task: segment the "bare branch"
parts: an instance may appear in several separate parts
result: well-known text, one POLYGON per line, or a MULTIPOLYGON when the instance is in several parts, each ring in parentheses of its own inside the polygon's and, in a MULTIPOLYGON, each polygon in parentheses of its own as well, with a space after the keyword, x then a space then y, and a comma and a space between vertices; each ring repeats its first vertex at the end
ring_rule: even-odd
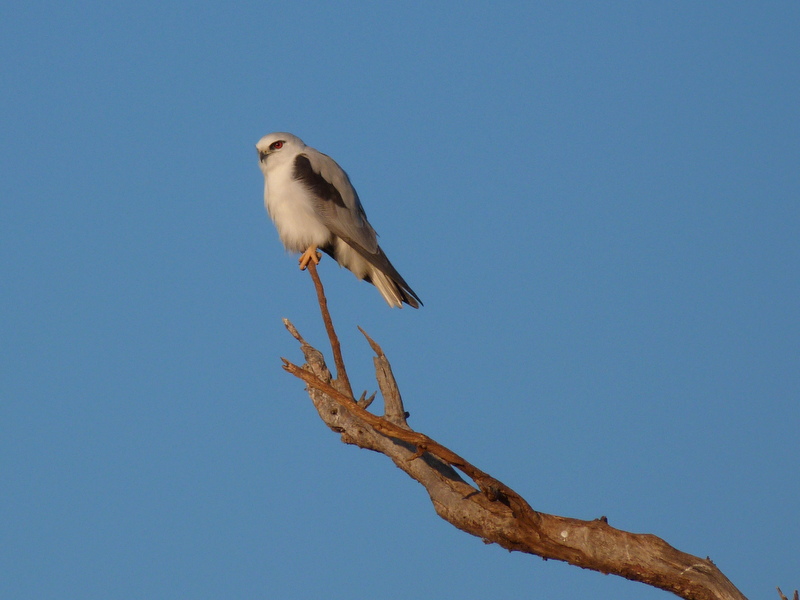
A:
POLYGON ((332 322, 322 284, 319 277, 315 261, 311 260, 308 264, 308 270, 313 280, 318 299, 323 320, 331 345, 337 376, 336 380, 339 386, 352 398, 354 397, 350 383, 346 371, 341 351, 341 347, 332 322))
MULTIPOLYGON (((321 353, 306 343, 288 320, 283 321, 300 344, 306 361, 302 368, 283 358, 284 369, 306 382, 309 395, 323 421, 333 430, 341 434, 342 441, 385 454, 402 470, 426 488, 437 514, 461 530, 508 549, 520 551, 637 581, 672 592, 680 597, 693 600, 747 600, 709 559, 702 559, 680 551, 654 535, 629 533, 610 526, 605 517, 589 521, 551 515, 536 511, 516 492, 427 435, 411 430, 406 422, 405 411, 391 368, 381 348, 361 330, 375 353, 376 374, 385 404, 385 417, 380 417, 366 410, 366 402, 356 402, 352 395, 338 390, 321 353), (470 478, 474 485, 464 480, 458 471, 470 478)), ((318 295, 324 316, 320 281, 318 295)), ((337 365, 337 374, 345 370, 337 365)))
POLYGON ((384 402, 385 409, 384 414, 384 418, 388 421, 404 428, 409 429, 406 419, 407 415, 403 405, 402 400, 397 383, 388 360, 379 345, 360 327, 358 327, 359 331, 364 335, 376 355, 373 360, 376 371, 376 375, 379 386, 384 402))

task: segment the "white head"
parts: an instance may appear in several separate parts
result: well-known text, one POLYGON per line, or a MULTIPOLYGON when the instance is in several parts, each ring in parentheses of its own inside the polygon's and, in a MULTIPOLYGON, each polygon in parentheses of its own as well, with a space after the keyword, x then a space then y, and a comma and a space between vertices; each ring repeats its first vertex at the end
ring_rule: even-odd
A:
POLYGON ((292 134, 284 132, 275 132, 267 135, 260 139, 256 146, 259 156, 261 170, 266 174, 267 170, 286 163, 293 160, 296 155, 301 152, 306 147, 302 140, 292 134))

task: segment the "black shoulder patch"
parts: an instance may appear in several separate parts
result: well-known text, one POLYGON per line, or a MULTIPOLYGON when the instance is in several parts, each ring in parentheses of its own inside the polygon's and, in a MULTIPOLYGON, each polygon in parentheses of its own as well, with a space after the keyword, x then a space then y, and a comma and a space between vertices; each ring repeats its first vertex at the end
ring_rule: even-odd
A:
POLYGON ((326 201, 330 201, 344 208, 345 204, 339 191, 332 183, 328 181, 319 173, 314 170, 307 156, 303 154, 299 154, 296 158, 294 164, 293 178, 302 183, 313 193, 319 198, 326 201))

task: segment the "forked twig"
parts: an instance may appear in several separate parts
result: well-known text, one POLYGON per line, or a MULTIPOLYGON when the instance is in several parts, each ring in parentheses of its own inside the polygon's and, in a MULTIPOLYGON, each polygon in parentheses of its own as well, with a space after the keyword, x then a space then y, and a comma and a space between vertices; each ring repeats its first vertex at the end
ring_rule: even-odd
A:
MULTIPOLYGON (((781 600, 788 600, 788 599, 784 594, 780 588, 781 587, 776 588, 781 600)), ((800 591, 796 590, 795 589, 793 596, 793 600, 800 600, 800 591)))

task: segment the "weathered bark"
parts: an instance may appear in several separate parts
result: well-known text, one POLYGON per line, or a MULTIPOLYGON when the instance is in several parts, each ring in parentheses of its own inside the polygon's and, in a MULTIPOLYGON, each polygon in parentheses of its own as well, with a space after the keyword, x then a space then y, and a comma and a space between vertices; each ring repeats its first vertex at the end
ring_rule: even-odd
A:
POLYGON ((402 399, 388 361, 379 346, 362 331, 373 349, 377 380, 385 403, 384 416, 378 416, 367 410, 372 398, 355 401, 346 378, 337 339, 330 320, 316 269, 311 269, 337 365, 338 379, 333 378, 321 353, 306 342, 288 320, 284 320, 286 327, 299 342, 306 361, 302 368, 283 358, 285 369, 306 382, 309 395, 323 421, 334 431, 340 433, 343 442, 385 454, 402 470, 425 487, 438 514, 459 529, 502 547, 564 562, 603 573, 617 575, 669 591, 683 598, 694 600, 742 600, 746 599, 712 562, 677 550, 655 535, 630 533, 610 526, 604 517, 588 522, 534 511, 525 500, 510 488, 427 436, 408 427, 402 399), (465 480, 458 471, 468 476, 472 483, 465 480))

